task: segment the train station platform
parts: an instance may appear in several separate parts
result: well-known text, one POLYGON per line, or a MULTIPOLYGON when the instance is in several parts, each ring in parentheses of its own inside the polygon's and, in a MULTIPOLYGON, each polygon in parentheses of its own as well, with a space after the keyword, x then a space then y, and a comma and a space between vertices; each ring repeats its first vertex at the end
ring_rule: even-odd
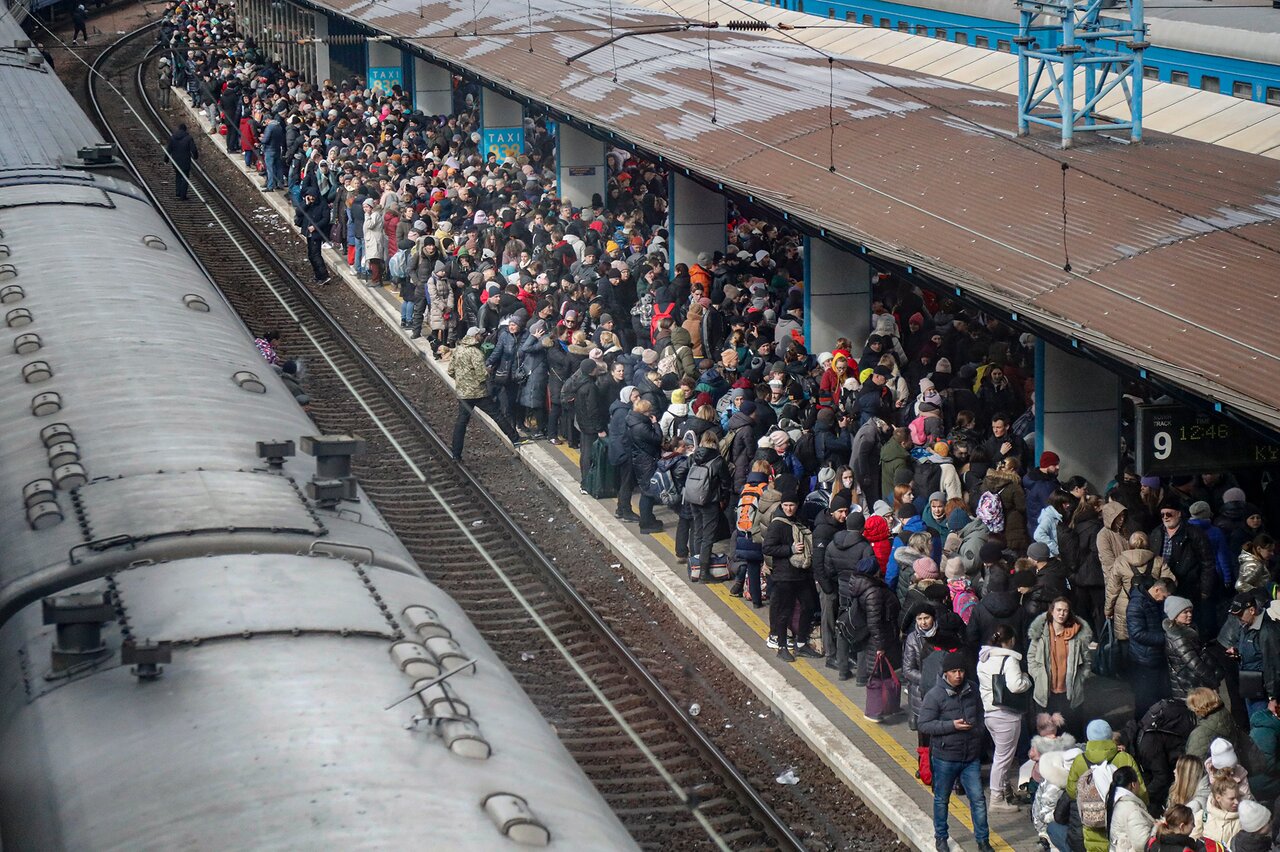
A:
MULTIPOLYGON (((538 441, 515 449, 531 473, 556 492, 588 530, 618 558, 611 568, 630 573, 659 598, 775 713, 781 716, 813 750, 911 849, 933 850, 932 791, 917 779, 916 734, 908 729, 905 713, 878 724, 864 715, 865 691, 852 681, 840 682, 821 660, 784 663, 767 647, 768 611, 729 594, 729 583, 690 584, 675 556, 676 515, 660 505, 654 510, 667 527, 663 533, 646 535, 614 518, 615 500, 597 500, 581 493, 578 484, 578 453, 568 447, 538 441)), ((336 251, 325 249, 326 260, 336 276, 452 387, 445 365, 433 356, 425 339, 410 340, 400 328, 400 299, 390 286, 374 288, 355 278, 336 251)), ((1087 717, 1104 716, 1118 726, 1130 717, 1132 704, 1128 687, 1113 680, 1093 679, 1085 711, 1087 717)), ((1018 813, 991 813, 992 846, 1004 852, 1034 849, 1037 839, 1026 807, 1018 813)), ((953 849, 973 849, 972 824, 966 799, 955 796, 951 804, 953 849)), ((280 229, 292 228, 292 214, 285 195, 262 192, 263 206, 280 216, 280 229)), ((260 184, 238 158, 225 154, 255 188, 260 184)), ((204 114, 188 109, 188 116, 208 133, 212 130, 204 114)), ((497 426, 481 411, 474 419, 502 438, 497 426)))

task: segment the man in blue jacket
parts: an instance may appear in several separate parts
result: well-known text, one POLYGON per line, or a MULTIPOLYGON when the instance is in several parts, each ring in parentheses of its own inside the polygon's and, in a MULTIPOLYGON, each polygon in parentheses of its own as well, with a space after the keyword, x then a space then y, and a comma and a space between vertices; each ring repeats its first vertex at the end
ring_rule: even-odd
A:
POLYGON ((983 706, 977 684, 967 678, 967 662, 964 653, 952 651, 943 659, 941 679, 925 694, 918 717, 918 731, 930 737, 934 798, 933 813, 936 850, 946 852, 949 848, 949 802, 955 782, 958 778, 969 800, 978 852, 991 852, 985 792, 981 771, 981 760, 983 745, 983 706))

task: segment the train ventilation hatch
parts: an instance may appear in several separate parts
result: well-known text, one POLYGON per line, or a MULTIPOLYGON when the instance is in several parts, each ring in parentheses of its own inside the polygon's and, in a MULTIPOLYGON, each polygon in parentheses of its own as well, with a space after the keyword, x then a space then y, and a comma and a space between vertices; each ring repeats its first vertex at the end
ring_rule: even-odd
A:
POLYGON ((390 649, 390 655, 402 672, 417 679, 431 680, 439 676, 441 671, 432 658, 425 647, 418 643, 407 641, 401 641, 393 644, 390 649))
POLYGON ((494 793, 484 799, 480 804, 495 826, 506 838, 522 845, 542 847, 549 845, 551 838, 549 829, 535 816, 524 798, 511 793, 494 793))
POLYGON ((402 614, 419 637, 425 641, 436 637, 453 638, 450 630, 442 624, 437 613, 428 607, 417 605, 410 605, 403 610, 402 614))
POLYGON ((25 296, 25 292, 21 286, 14 284, 0 288, 0 303, 7 304, 15 303, 22 300, 25 296))
POLYGON ((206 300, 197 294, 185 294, 183 297, 183 303, 189 309, 199 312, 210 312, 210 307, 206 300))

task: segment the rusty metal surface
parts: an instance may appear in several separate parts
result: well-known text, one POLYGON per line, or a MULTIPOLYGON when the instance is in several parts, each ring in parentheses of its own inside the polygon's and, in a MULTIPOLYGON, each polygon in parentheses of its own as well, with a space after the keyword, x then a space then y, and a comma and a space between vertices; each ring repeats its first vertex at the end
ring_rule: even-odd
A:
MULTIPOLYGON (((610 8, 544 0, 535 9, 511 0, 417 6, 405 0, 371 3, 329 0, 321 6, 410 41, 499 85, 667 155, 669 159, 797 217, 1018 312, 1020 316, 1232 406, 1273 427, 1280 426, 1273 387, 1280 376, 1280 352, 1273 330, 1280 319, 1280 162, 1154 133, 1141 147, 1096 139, 1064 153, 1050 139, 1014 140, 1014 99, 974 86, 884 66, 846 60, 836 63, 800 44, 752 33, 695 31, 630 37, 566 66, 564 58, 610 36, 610 8), (714 124, 709 57, 714 67, 714 124)), ((618 5, 611 12, 615 29, 671 23, 674 17, 618 5)))

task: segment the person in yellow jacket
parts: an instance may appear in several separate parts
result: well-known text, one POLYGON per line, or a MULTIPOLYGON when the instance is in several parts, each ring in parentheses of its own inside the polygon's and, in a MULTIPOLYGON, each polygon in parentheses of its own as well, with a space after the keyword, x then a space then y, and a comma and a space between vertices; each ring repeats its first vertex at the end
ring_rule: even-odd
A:
MULTIPOLYGON (((1087 740, 1083 752, 1073 762, 1069 770, 1066 791, 1073 802, 1077 796, 1077 781, 1093 767, 1105 763, 1116 769, 1125 766, 1131 767, 1137 775, 1137 787, 1133 791, 1145 805, 1148 801, 1148 795, 1139 765, 1132 755, 1120 750, 1114 740, 1111 725, 1102 719, 1095 719, 1089 723, 1086 729, 1087 740)), ((1083 831, 1086 852, 1108 852, 1110 841, 1106 828, 1093 828, 1086 826, 1083 831)), ((1109 791, 1099 791, 1105 797, 1109 791)))

